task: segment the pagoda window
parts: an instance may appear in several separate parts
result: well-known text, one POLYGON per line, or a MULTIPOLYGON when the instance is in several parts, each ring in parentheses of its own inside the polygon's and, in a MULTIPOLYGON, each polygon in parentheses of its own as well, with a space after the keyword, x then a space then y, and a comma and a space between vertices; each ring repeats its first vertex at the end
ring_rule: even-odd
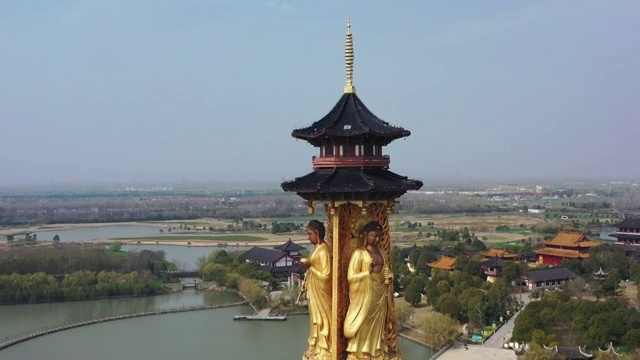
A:
POLYGON ((356 156, 356 152, 355 145, 344 145, 342 146, 343 150, 343 156, 356 156))
POLYGON ((323 156, 334 156, 334 147, 332 146, 325 146, 324 148, 324 152, 323 156))
POLYGON ((374 147, 373 145, 369 145, 365 146, 363 144, 363 155, 366 156, 373 156, 374 154, 374 147))

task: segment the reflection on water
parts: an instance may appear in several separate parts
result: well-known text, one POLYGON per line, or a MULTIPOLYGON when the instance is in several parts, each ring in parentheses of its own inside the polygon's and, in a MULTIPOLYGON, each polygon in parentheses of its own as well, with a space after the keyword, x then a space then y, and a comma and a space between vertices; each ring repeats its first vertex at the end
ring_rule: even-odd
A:
POLYGON ((49 325, 105 317, 118 314, 139 312, 179 306, 206 305, 214 305, 242 301, 240 297, 234 293, 198 292, 191 290, 171 294, 147 297, 127 298, 116 298, 88 301, 50 303, 19 305, 0 305, 0 337, 18 333, 49 325))

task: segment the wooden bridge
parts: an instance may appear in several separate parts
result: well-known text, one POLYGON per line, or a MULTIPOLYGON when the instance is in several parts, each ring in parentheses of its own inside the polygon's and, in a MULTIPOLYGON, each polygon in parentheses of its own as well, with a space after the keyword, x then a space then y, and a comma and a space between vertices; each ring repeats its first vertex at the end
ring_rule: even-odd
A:
POLYGON ((102 318, 90 320, 67 323, 60 325, 52 325, 22 333, 10 336, 0 339, 0 350, 4 349, 16 344, 35 338, 49 334, 74 328, 105 322, 132 318, 183 312, 193 311, 197 311, 239 306, 249 304, 246 301, 227 304, 207 306, 205 305, 199 306, 181 307, 177 307, 162 309, 158 309, 154 311, 141 312, 135 313, 118 315, 102 318))

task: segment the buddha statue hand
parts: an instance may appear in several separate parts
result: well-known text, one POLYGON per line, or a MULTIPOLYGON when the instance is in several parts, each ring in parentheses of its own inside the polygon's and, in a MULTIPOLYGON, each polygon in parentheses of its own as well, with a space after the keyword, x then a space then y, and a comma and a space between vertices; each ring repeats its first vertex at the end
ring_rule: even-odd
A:
POLYGON ((299 264, 304 267, 307 268, 309 268, 311 265, 310 259, 308 258, 303 258, 299 260, 299 264))

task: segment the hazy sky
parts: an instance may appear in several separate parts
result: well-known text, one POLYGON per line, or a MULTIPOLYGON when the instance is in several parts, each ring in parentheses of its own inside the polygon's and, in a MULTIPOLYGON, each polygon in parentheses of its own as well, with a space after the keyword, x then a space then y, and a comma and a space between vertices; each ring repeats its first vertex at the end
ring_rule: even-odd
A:
POLYGON ((115 182, 241 181, 279 181, 308 173, 315 150, 310 144, 289 137, 294 128, 307 126, 325 115, 340 98, 344 84, 344 39, 347 15, 351 15, 355 49, 354 82, 361 100, 382 119, 411 130, 411 137, 393 143, 385 149, 391 156, 391 171, 419 178, 517 178, 640 177, 638 140, 640 136, 640 0, 432 1, 189 0, 86 0, 30 1, 4 1, 0 6, 0 130, 0 185, 115 182))

